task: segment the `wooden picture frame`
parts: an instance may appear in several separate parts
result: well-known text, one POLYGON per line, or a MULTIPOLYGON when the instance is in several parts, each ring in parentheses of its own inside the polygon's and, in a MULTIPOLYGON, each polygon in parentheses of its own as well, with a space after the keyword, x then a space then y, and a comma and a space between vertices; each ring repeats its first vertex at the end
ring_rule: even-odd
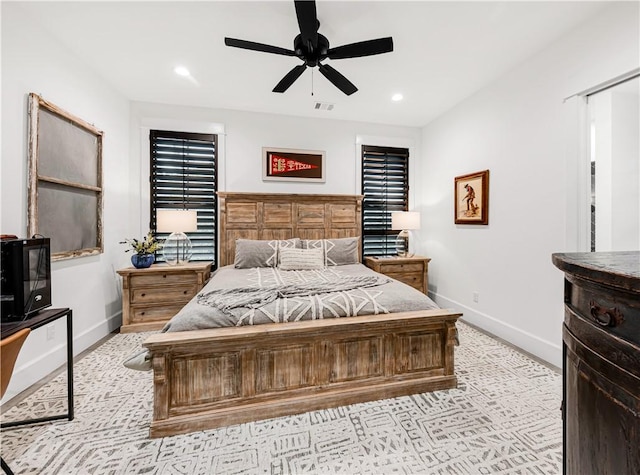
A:
POLYGON ((263 181, 282 181, 325 182, 325 152, 323 151, 290 149, 269 147, 262 147, 262 154, 263 181))
POLYGON ((482 171, 455 177, 454 182, 454 198, 455 202, 454 211, 454 220, 455 224, 467 224, 488 225, 489 170, 482 171))
POLYGON ((102 216, 103 200, 102 177, 102 154, 103 132, 83 120, 76 117, 34 93, 29 93, 28 150, 29 172, 28 207, 28 236, 41 235, 51 239, 51 260, 53 261, 103 253, 103 233, 102 216))

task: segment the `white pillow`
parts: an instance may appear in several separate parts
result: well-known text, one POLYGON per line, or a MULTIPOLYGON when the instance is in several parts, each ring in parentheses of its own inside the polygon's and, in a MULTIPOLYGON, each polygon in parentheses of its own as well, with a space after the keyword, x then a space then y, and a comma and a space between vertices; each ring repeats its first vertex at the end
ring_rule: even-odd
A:
POLYGON ((324 269, 324 253, 323 249, 304 249, 290 248, 288 249, 281 249, 279 255, 279 267, 283 270, 307 270, 324 269))

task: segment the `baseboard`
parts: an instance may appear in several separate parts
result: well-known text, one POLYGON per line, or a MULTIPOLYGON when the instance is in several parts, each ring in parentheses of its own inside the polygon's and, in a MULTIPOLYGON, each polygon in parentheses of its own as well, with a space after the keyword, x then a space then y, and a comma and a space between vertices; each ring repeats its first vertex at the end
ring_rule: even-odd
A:
MULTIPOLYGON (((11 378, 11 383, 2 399, 2 406, 11 406, 13 398, 20 398, 23 392, 28 391, 33 385, 57 372, 66 368, 66 343, 53 346, 46 352, 31 360, 26 364, 16 367, 11 378)), ((73 344, 74 356, 79 354, 117 329, 121 324, 122 317, 121 312, 117 313, 79 334, 74 332, 73 344)))
POLYGON ((452 308, 463 313, 461 320, 467 322, 476 327, 513 345, 553 366, 560 368, 562 367, 562 346, 542 339, 537 336, 488 315, 466 306, 456 301, 438 294, 429 293, 429 295, 441 308, 452 308))

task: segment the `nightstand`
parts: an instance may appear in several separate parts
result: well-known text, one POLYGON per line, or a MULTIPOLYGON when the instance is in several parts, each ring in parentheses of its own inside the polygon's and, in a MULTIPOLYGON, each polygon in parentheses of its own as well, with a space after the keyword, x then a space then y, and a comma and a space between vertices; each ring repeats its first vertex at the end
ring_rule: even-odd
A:
POLYGON ((204 285, 209 279, 211 267, 211 263, 204 262, 172 266, 165 264, 157 264, 145 269, 139 269, 132 267, 119 270, 118 274, 122 276, 122 301, 123 309, 121 333, 157 330, 162 328, 166 322, 178 312, 204 285))
POLYGON ((402 282, 415 288, 426 294, 428 291, 428 263, 432 259, 420 256, 404 257, 398 257, 394 256, 388 257, 377 257, 367 256, 365 259, 365 265, 375 271, 402 282))

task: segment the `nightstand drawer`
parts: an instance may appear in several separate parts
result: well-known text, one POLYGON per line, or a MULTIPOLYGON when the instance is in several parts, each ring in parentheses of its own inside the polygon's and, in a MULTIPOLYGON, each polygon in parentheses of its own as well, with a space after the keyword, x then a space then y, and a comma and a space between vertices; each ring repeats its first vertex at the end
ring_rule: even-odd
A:
POLYGON ((403 273, 424 272, 424 265, 421 263, 394 263, 390 262, 388 263, 384 263, 380 265, 380 272, 385 274, 398 273, 403 273))
POLYGON ((387 276, 411 286, 421 291, 423 290, 424 284, 423 274, 404 274, 386 273, 387 276))
POLYGON ((367 256, 364 260, 365 265, 373 270, 406 284, 426 294, 428 290, 428 263, 432 259, 418 256, 392 257, 379 257, 367 256))
POLYGON ((186 286, 183 285, 166 288, 136 288, 131 290, 131 303, 155 303, 166 302, 170 303, 177 302, 185 302, 191 299, 196 294, 198 289, 196 285, 186 286))
POLYGON ((182 303, 178 305, 165 305, 153 307, 154 306, 147 306, 139 308, 133 307, 131 310, 131 323, 143 323, 155 321, 167 321, 180 311, 184 305, 182 303))
POLYGON ((174 272, 158 272, 154 273, 133 275, 131 277, 131 288, 139 287, 160 286, 170 286, 175 284, 179 284, 183 285, 188 284, 197 284, 197 275, 192 272, 182 272, 178 273, 174 272))

